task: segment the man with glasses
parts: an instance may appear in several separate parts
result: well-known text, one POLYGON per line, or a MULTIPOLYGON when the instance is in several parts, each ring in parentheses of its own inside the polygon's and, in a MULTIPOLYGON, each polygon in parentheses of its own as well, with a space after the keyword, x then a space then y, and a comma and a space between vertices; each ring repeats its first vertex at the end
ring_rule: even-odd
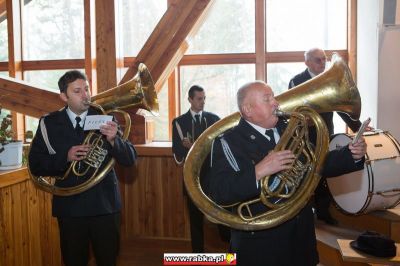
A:
MULTIPOLYGON (((305 52, 305 65, 308 67, 304 71, 298 74, 291 79, 289 83, 289 89, 299 85, 311 79, 325 71, 325 69, 327 58, 324 50, 317 48, 313 48, 305 52)), ((326 180, 322 178, 315 192, 314 201, 315 199, 315 209, 318 219, 325 221, 328 224, 334 225, 338 222, 333 218, 329 212, 329 206, 331 201, 331 197, 327 187, 326 180)), ((361 121, 354 121, 345 113, 338 112, 337 113, 350 128, 354 132, 358 131, 361 125, 361 121)), ((334 135, 333 112, 320 113, 327 126, 330 135, 334 135)), ((316 131, 314 127, 309 128, 309 137, 311 142, 315 145, 316 141, 316 131)))

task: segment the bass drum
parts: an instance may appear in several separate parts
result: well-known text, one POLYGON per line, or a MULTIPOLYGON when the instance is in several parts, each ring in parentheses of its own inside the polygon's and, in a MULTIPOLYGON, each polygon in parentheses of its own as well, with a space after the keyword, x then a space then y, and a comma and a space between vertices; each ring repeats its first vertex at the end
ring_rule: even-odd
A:
MULTIPOLYGON (((361 214, 370 212, 376 210, 382 210, 395 207, 399 203, 400 199, 400 146, 396 139, 388 132, 384 132, 379 130, 367 132, 363 135, 367 144, 367 151, 364 169, 337 177, 327 178, 327 183, 330 191, 337 206, 346 213, 351 214, 361 214)), ((353 139, 345 134, 338 134, 333 136, 329 146, 329 150, 335 150, 347 145, 353 139)))

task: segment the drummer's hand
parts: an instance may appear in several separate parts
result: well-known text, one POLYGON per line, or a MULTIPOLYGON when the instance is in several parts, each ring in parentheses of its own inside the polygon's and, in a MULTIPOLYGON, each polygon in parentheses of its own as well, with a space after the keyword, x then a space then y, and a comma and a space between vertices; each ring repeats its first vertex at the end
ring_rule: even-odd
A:
POLYGON ((365 141, 364 137, 360 137, 358 141, 354 144, 353 145, 350 141, 349 148, 352 154, 352 156, 354 160, 358 160, 362 159, 365 155, 366 153, 367 145, 365 141))
POLYGON ((367 126, 365 130, 366 131, 371 131, 376 130, 371 126, 367 126))

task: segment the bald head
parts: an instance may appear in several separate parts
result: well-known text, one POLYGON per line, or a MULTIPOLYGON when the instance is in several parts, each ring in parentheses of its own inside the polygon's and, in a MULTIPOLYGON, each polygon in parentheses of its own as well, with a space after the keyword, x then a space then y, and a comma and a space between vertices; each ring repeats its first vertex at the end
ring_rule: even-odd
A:
POLYGON ((253 81, 255 82, 251 82, 247 83, 240 87, 238 91, 237 92, 237 101, 238 109, 241 111, 245 98, 249 98, 246 96, 248 96, 250 92, 254 91, 254 87, 259 86, 268 86, 265 82, 261 81, 253 81))
POLYGON ((305 63, 310 71, 316 75, 317 75, 321 73, 325 70, 326 60, 326 56, 325 51, 319 48, 313 48, 305 52, 304 57, 305 55, 305 63))
POLYGON ((260 126, 265 128, 269 128, 274 127, 277 121, 277 117, 274 115, 274 111, 278 108, 278 104, 274 97, 274 93, 269 85, 262 81, 254 81, 244 85, 238 90, 237 95, 237 101, 238 107, 243 118, 248 121, 252 123, 260 126))

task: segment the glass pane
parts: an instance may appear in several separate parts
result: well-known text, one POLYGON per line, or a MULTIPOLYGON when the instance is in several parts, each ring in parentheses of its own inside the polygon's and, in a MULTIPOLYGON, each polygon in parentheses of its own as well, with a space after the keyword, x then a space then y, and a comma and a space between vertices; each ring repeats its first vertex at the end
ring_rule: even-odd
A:
POLYGON ((267 51, 298 51, 307 50, 313 47, 320 47, 324 49, 347 49, 347 0, 306 0, 302 1, 284 0, 277 1, 275 0, 267 0, 266 5, 266 15, 267 21, 266 34, 267 38, 266 43, 267 47, 267 51))
POLYGON ((9 110, 2 108, 1 107, 1 103, 0 106, 0 125, 3 118, 4 118, 11 113, 9 110))
POLYGON ((288 89, 289 82, 293 77, 306 69, 305 63, 271 63, 267 65, 267 83, 271 86, 273 90, 275 95, 278 95, 288 89))
MULTIPOLYGON (((58 93, 59 93, 58 82, 59 78, 68 70, 44 70, 42 71, 25 71, 24 74, 24 80, 31 83, 32 84, 46 90, 51 91, 58 93)), ((79 70, 84 72, 83 68, 79 70)))
POLYGON ((0 71, 0 76, 4 76, 8 77, 9 75, 8 71, 0 71))
POLYGON ((169 116, 169 107, 168 90, 168 86, 166 82, 162 88, 158 95, 157 95, 159 103, 159 116, 153 116, 150 112, 144 111, 144 113, 146 116, 147 120, 155 122, 154 123, 154 141, 168 141, 169 139, 169 134, 168 130, 169 124, 168 120, 169 116))
POLYGON ((231 0, 219 0, 214 2, 208 15, 200 29, 189 43, 189 49, 187 53, 192 54, 236 53, 240 53, 255 52, 255 1, 231 0))
POLYGON ((197 66, 188 66, 180 67, 180 76, 181 100, 180 98, 181 113, 185 113, 190 107, 188 100, 188 91, 191 86, 196 84, 201 86, 205 89, 206 95, 206 102, 205 111, 213 112, 222 118, 234 112, 238 111, 236 100, 236 93, 239 88, 247 82, 254 81, 255 77, 255 65, 251 64, 247 64, 243 65, 219 65, 197 66))
POLYGON ((138 53, 167 9, 167 0, 123 0, 122 16, 123 26, 122 34, 123 42, 124 56, 137 56, 138 53))
POLYGON ((2 51, 0 54, 0 61, 4 61, 2 62, 8 61, 8 47, 7 20, 5 19, 6 15, 6 12, 3 13, 5 14, 1 14, 0 17, 0 51, 2 51), (4 19, 3 21, 1 20, 4 19))
POLYGON ((84 9, 82 0, 71 0, 67 1, 59 0, 33 0, 23 6, 23 44, 24 60, 30 60, 63 59, 80 58, 84 58, 84 19, 83 15, 84 9))
POLYGON ((32 131, 33 135, 36 134, 37 129, 39 121, 39 119, 33 117, 27 116, 25 116, 25 134, 28 131, 32 131))

